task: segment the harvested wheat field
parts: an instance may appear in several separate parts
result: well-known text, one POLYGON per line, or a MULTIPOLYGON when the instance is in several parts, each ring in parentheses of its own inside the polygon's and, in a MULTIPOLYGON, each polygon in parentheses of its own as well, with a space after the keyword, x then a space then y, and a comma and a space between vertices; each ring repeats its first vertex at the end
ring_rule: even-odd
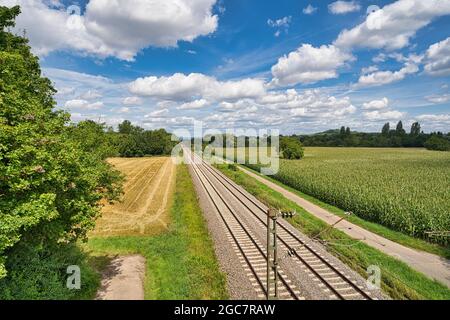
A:
POLYGON ((175 183, 176 169, 173 163, 169 157, 154 157, 150 158, 113 158, 108 160, 112 164, 126 176, 124 187, 124 194, 121 202, 105 206, 102 211, 102 217, 97 220, 96 229, 90 234, 93 236, 115 236, 144 235, 155 234, 160 232, 166 230, 169 218, 168 210, 173 192, 175 183))

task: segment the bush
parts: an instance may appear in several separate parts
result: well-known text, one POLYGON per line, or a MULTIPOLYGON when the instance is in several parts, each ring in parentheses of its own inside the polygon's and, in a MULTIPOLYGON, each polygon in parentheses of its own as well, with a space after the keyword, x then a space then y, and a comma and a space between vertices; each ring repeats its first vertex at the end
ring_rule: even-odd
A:
POLYGON ((92 299, 95 295, 100 282, 100 275, 89 266, 86 256, 76 245, 54 247, 53 250, 44 247, 38 248, 24 244, 14 247, 9 254, 6 266, 9 271, 7 277, 0 280, 0 300, 55 300, 78 299, 92 299), (81 290, 70 290, 66 287, 67 269, 69 265, 76 265, 80 267, 81 275, 81 290))
POLYGON ((304 154, 304 151, 302 143, 297 139, 288 137, 283 137, 280 141, 280 147, 281 153, 284 159, 294 160, 295 159, 299 159, 303 158, 304 154))
POLYGON ((440 137, 436 135, 433 135, 432 137, 425 142, 425 146, 428 150, 445 151, 450 151, 450 141, 443 137, 440 137))

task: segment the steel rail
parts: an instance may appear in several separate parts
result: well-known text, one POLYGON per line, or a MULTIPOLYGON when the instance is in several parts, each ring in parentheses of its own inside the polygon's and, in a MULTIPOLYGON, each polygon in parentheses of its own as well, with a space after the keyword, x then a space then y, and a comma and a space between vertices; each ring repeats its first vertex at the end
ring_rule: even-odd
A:
MULTIPOLYGON (((267 291, 266 287, 263 283, 246 254, 225 218, 217 205, 213 200, 213 198, 211 194, 197 171, 200 171, 205 179, 209 182, 209 184, 230 212, 239 225, 246 234, 253 244, 264 258, 265 260, 267 257, 264 252, 249 233, 245 227, 239 220, 232 210, 203 172, 194 165, 191 165, 194 171, 200 182, 204 188, 219 214, 226 227, 239 249, 239 250, 244 258, 261 288, 267 297, 267 291)), ((299 298, 292 288, 291 288, 282 275, 279 272, 278 275, 282 282, 284 286, 292 297, 296 300, 299 300, 299 298)))
MULTIPOLYGON (((365 292, 345 275, 325 260, 322 256, 318 254, 306 243, 287 228, 281 224, 278 225, 287 233, 324 264, 324 265, 335 273, 365 299, 372 300, 372 297, 365 292)), ((262 207, 242 191, 240 190, 230 182, 229 182, 227 177, 210 166, 207 162, 202 159, 200 159, 208 171, 239 201, 264 225, 266 226, 266 222, 255 213, 244 201, 234 194, 232 190, 222 182, 225 181, 255 206, 265 214, 267 214, 267 209, 262 207), (217 178, 218 174, 221 179, 217 178)), ((278 237, 283 244, 287 247, 289 251, 293 252, 295 256, 331 290, 339 298, 345 300, 345 297, 330 283, 311 266, 290 246, 287 243, 279 234, 278 237)))

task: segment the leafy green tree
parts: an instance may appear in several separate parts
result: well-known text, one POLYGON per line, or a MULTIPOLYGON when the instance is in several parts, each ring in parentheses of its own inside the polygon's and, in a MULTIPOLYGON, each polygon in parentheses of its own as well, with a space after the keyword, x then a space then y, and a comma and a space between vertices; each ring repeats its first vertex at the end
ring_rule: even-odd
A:
POLYGON ((404 131, 402 121, 399 121, 396 127, 396 134, 400 136, 401 136, 406 134, 405 129, 404 131))
POLYGON ((134 129, 134 128, 130 121, 128 120, 124 120, 120 125, 119 123, 118 130, 119 128, 119 133, 124 134, 129 134, 133 133, 134 129))
POLYGON ((432 135, 430 139, 429 139, 425 142, 425 146, 428 150, 445 151, 450 151, 450 141, 442 136, 436 135, 432 135))
POLYGON ((413 136, 418 136, 421 132, 421 127, 419 123, 418 122, 414 122, 411 127, 410 135, 413 136))
POLYGON ((299 139, 297 139, 289 137, 282 137, 280 140, 280 148, 283 158, 292 160, 297 159, 301 159, 304 155, 304 151, 303 146, 299 139))
POLYGON ((347 136, 350 136, 351 132, 350 128, 348 127, 347 126, 345 133, 347 136))
POLYGON ((390 123, 388 122, 389 123, 385 123, 382 129, 382 135, 387 136, 389 135, 390 129, 390 123))
POLYGON ((109 157, 119 156, 118 143, 114 132, 107 132, 107 127, 103 124, 99 124, 91 120, 85 120, 71 126, 67 133, 72 140, 79 142, 83 150, 90 153, 96 153, 100 159, 105 159, 109 157))
MULTIPOLYGON (((56 104, 53 98, 55 91, 49 79, 42 77, 38 58, 32 55, 27 39, 12 34, 5 29, 14 26, 14 18, 20 13, 19 7, 6 8, 0 5, 0 201, 0 280, 0 300, 3 292, 2 288, 20 287, 20 279, 28 275, 17 274, 18 266, 28 264, 26 251, 33 251, 36 261, 43 260, 51 253, 64 252, 70 244, 86 237, 87 232, 94 227, 95 219, 100 215, 100 200, 106 198, 112 201, 120 195, 120 177, 97 153, 87 152, 88 147, 81 141, 71 138, 69 124, 69 114, 53 110, 56 104), (5 282, 10 285, 2 287, 5 282)), ((60 276, 65 276, 64 268, 60 276)), ((14 294, 9 291, 9 295, 14 298, 14 294)))
POLYGON ((343 125, 340 129, 340 135, 343 135, 341 136, 345 135, 346 131, 345 125, 344 127, 343 125))

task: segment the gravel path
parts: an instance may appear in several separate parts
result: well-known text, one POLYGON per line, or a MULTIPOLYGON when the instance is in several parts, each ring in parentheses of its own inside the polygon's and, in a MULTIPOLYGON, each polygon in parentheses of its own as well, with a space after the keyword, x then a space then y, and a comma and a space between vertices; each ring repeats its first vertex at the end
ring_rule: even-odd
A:
POLYGON ((101 287, 97 294, 96 300, 144 300, 144 288, 143 283, 145 275, 145 258, 139 255, 133 255, 129 256, 124 256, 113 259, 103 274, 102 277, 101 287))

